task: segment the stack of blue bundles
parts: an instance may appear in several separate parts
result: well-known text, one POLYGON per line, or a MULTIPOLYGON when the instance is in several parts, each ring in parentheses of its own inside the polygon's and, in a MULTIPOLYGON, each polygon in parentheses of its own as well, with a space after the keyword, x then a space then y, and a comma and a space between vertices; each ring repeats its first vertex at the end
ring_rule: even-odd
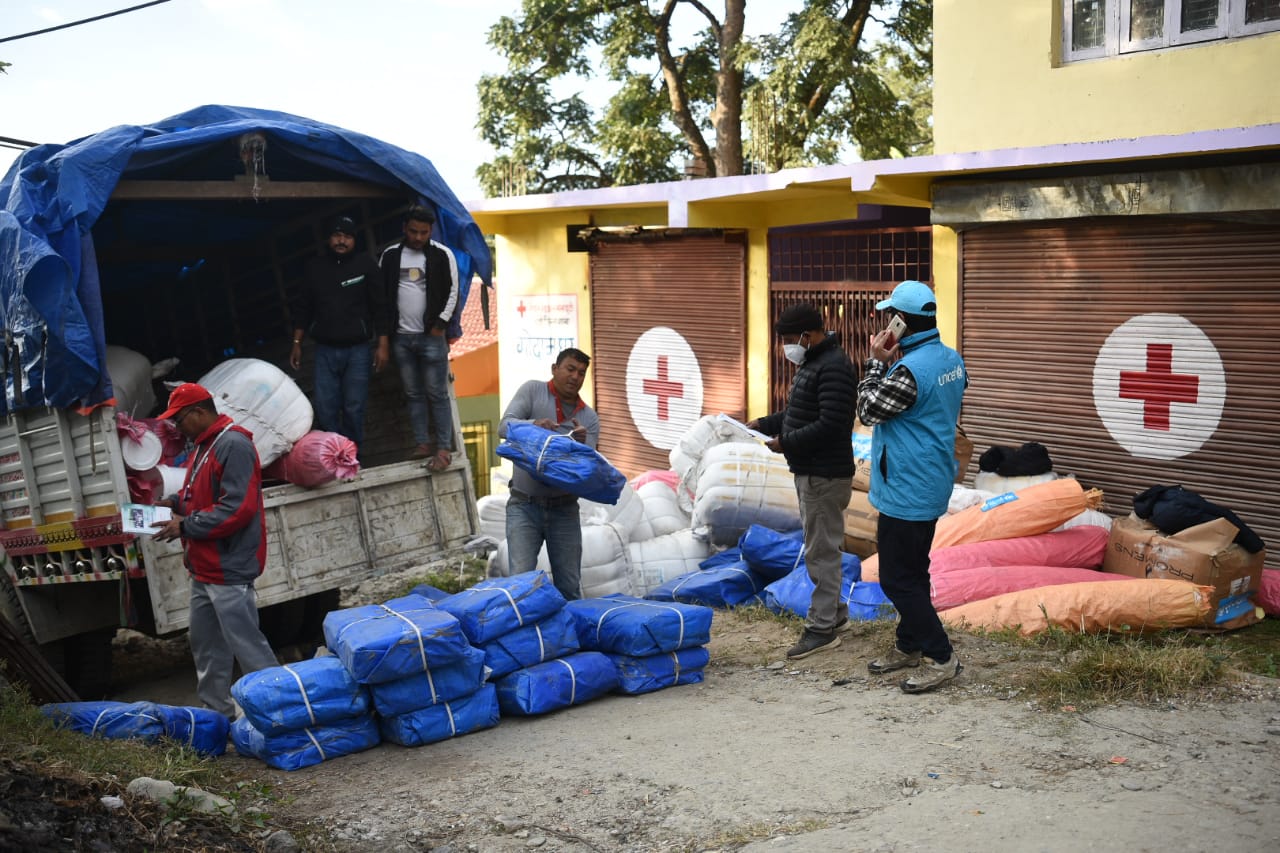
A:
POLYGON ((470 646, 457 619, 451 614, 438 608, 429 600, 417 595, 409 595, 383 603, 330 612, 323 623, 326 646, 338 656, 357 682, 364 684, 376 684, 395 680, 426 672, 429 668, 458 662, 465 654, 470 646))
POLYGON ((494 726, 500 717, 494 686, 486 684, 485 653, 477 648, 469 647, 458 661, 398 680, 370 685, 370 690, 379 719, 379 727, 384 739, 405 746, 419 746, 494 726))
POLYGON ((278 769, 294 770, 375 746, 379 741, 368 690, 356 681, 338 657, 326 656, 291 664, 269 668, 245 675, 232 686, 232 695, 245 713, 231 727, 231 735, 238 752, 255 757, 278 769))
MULTIPOLYGON (((807 615, 813 591, 815 587, 809 576, 807 565, 801 560, 798 566, 785 577, 770 584, 765 589, 763 595, 766 607, 776 613, 790 612, 803 618, 807 615)), ((842 574, 841 597, 847 602, 854 586, 860 577, 861 567, 860 560, 854 555, 841 553, 841 570, 842 574)), ((858 619, 851 611, 849 618, 858 619)))
POLYGON ((728 608, 751 603, 764 603, 761 594, 769 582, 751 570, 746 561, 740 558, 731 562, 725 562, 714 557, 700 564, 699 570, 672 579, 652 589, 645 595, 646 599, 654 601, 672 601, 718 608, 728 608))
POLYGON ((629 694, 642 693, 680 684, 700 682, 709 657, 705 645, 709 642, 713 611, 710 607, 680 603, 662 603, 621 595, 575 601, 565 605, 576 622, 580 642, 584 648, 604 652, 613 665, 619 680, 618 691, 629 694))
POLYGON ((565 600, 544 572, 532 571, 504 578, 489 579, 440 602, 439 606, 457 616, 464 632, 485 655, 484 664, 490 668, 489 679, 494 681, 512 672, 576 652, 579 647, 572 619, 563 610, 565 600))
POLYGON ((46 704, 40 707, 40 712, 58 725, 87 735, 115 739, 136 739, 151 743, 165 736, 204 755, 218 756, 225 752, 229 723, 227 717, 209 709, 181 706, 172 706, 148 702, 91 701, 46 704))
POLYGON ((615 666, 605 654, 587 650, 517 670, 499 679, 496 684, 499 703, 503 714, 525 716, 541 714, 583 703, 599 697, 616 688, 619 682, 615 666))

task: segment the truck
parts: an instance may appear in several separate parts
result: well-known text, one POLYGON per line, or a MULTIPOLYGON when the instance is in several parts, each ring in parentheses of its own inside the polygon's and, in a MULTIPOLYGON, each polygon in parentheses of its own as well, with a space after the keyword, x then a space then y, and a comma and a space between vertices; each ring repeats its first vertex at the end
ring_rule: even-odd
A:
MULTIPOLYGON (((324 250, 324 223, 340 213, 362 223, 358 250, 370 251, 398 237, 402 211, 410 204, 430 204, 438 214, 436 238, 455 251, 466 299, 472 274, 485 286, 490 274, 488 249, 470 216, 425 158, 349 131, 283 113, 230 107, 202 107, 146 127, 118 127, 66 146, 43 146, 23 154, 0 182, 0 282, 5 328, 3 421, 0 425, 0 618, 42 654, 81 698, 102 697, 109 687, 112 638, 121 626, 165 637, 187 628, 189 586, 180 545, 124 532, 120 512, 131 496, 104 347, 112 343, 177 366, 172 378, 194 381, 225 358, 258 358, 286 367, 293 327, 290 310, 306 259, 324 250)), ((264 482, 268 545, 267 566, 256 587, 264 632, 276 647, 317 637, 324 614, 338 606, 338 590, 370 576, 407 567, 461 559, 479 528, 473 479, 454 400, 453 417, 458 446, 451 466, 437 473, 409 455, 414 445, 398 376, 392 367, 372 379, 361 473, 353 480, 307 489, 284 482, 264 482)), ((306 392, 311 374, 309 346, 296 382, 306 392)))

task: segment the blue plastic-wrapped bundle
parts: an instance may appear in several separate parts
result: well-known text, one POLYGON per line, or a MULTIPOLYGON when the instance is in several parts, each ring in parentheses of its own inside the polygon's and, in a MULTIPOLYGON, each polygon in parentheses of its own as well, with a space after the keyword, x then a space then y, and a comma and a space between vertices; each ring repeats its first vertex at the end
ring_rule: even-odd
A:
POLYGON ((463 631, 472 644, 479 645, 523 627, 534 624, 561 610, 566 601, 545 571, 534 570, 507 577, 484 580, 463 591, 436 602, 437 607, 455 616, 459 621, 463 631))
POLYGON ((496 682, 499 705, 503 714, 525 716, 541 714, 589 701, 605 694, 616 688, 619 682, 616 667, 604 653, 580 652, 510 673, 496 682))
POLYGON ((165 735, 164 714, 155 703, 147 702, 126 703, 113 701, 89 701, 83 702, 50 703, 40 707, 40 712, 62 728, 68 728, 86 735, 115 739, 136 739, 152 742, 165 735))
POLYGON ((674 578, 652 589, 645 595, 646 599, 656 601, 673 601, 722 608, 727 608, 749 603, 764 603, 760 594, 769 582, 752 572, 744 561, 737 562, 693 572, 674 578))
POLYGON ((744 559, 752 570, 768 581, 781 580, 801 564, 803 554, 803 531, 781 533, 759 525, 751 525, 740 537, 738 546, 744 559))
POLYGON ((411 595, 418 595, 434 602, 438 601, 449 596, 450 593, 425 583, 416 586, 408 592, 411 595))
POLYGON ((244 756, 258 758, 276 769, 292 771, 374 747, 380 743, 380 734, 372 713, 313 727, 265 734, 254 727, 247 717, 242 717, 231 724, 230 731, 232 741, 238 753, 244 756))
POLYGON ((370 700, 366 688, 357 682, 336 656, 324 656, 290 664, 263 669, 243 676, 232 685, 231 694, 255 728, 265 733, 320 725, 370 712, 370 700))
POLYGON ((195 707, 158 705, 162 717, 166 737, 191 748, 202 755, 219 756, 226 752, 230 721, 225 715, 209 709, 195 707))
POLYGON ((530 423, 516 422, 508 424, 506 437, 498 446, 497 453, 545 484, 598 503, 616 505, 626 483, 624 475, 591 447, 565 434, 556 433, 530 423))
POLYGON ((897 614, 896 610, 883 591, 879 582, 859 581, 853 587, 848 597, 848 610, 850 620, 867 621, 896 618, 897 614))
MULTIPOLYGON (((790 612, 803 618, 807 615, 813 591, 815 587, 809 576, 807 565, 802 563, 785 577, 768 585, 764 590, 763 595, 765 606, 776 613, 790 612)), ((851 590, 860 576, 861 568, 860 561, 856 556, 842 553, 841 558, 842 577, 841 590, 841 597, 847 601, 851 590)), ((851 619, 856 617, 850 614, 851 619)))
POLYGON ((580 649, 574 620, 570 613, 562 609, 555 614, 536 624, 510 632, 483 645, 485 664, 491 669, 489 680, 495 680, 514 671, 573 653, 580 649))
POLYGON ((703 671, 710 658, 709 651, 704 647, 692 647, 665 654, 638 657, 634 656, 609 654, 619 677, 618 692, 634 695, 646 693, 681 684, 698 683, 703 680, 703 671))
POLYGON ((500 715, 496 687, 492 684, 484 684, 479 690, 469 695, 398 715, 382 717, 379 721, 379 728, 384 740, 410 747, 425 745, 494 726, 499 722, 500 715))
POLYGON ((485 653, 479 649, 469 648, 458 661, 398 680, 368 686, 376 712, 387 717, 406 713, 475 693, 485 682, 485 653))
POLYGON ((655 602, 619 594, 603 598, 583 599, 569 602, 565 608, 574 618, 580 645, 584 649, 638 656, 657 654, 709 643, 713 611, 710 607, 678 603, 655 602))
POLYGON ((387 682, 424 672, 431 666, 448 664, 461 659, 469 645, 455 616, 437 608, 422 596, 410 595, 378 605, 370 605, 331 612, 325 617, 323 625, 326 643, 360 684, 369 684, 387 682))

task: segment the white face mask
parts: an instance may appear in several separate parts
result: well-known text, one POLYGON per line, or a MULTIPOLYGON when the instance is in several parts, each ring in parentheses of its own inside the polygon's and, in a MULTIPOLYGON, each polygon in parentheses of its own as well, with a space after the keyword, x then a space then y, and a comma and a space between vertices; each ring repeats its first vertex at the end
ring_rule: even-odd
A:
MULTIPOLYGON (((783 344, 784 357, 793 364, 800 365, 803 363, 807 349, 808 348, 800 342, 793 344, 783 344)), ((800 341, 804 341, 805 335, 801 335, 800 341)))

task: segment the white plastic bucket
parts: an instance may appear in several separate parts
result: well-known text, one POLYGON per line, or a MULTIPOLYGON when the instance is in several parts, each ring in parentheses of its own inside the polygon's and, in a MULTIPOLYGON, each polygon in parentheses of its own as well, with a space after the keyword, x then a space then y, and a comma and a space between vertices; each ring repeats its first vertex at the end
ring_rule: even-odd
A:
POLYGON ((186 469, 182 467, 160 465, 155 467, 163 482, 163 489, 162 496, 177 494, 183 487, 186 473, 186 469))
POLYGON ((141 433, 137 439, 122 433, 120 437, 121 448, 124 464, 130 469, 136 471, 146 471, 156 467, 162 457, 163 447, 160 438, 154 433, 149 430, 141 433))

